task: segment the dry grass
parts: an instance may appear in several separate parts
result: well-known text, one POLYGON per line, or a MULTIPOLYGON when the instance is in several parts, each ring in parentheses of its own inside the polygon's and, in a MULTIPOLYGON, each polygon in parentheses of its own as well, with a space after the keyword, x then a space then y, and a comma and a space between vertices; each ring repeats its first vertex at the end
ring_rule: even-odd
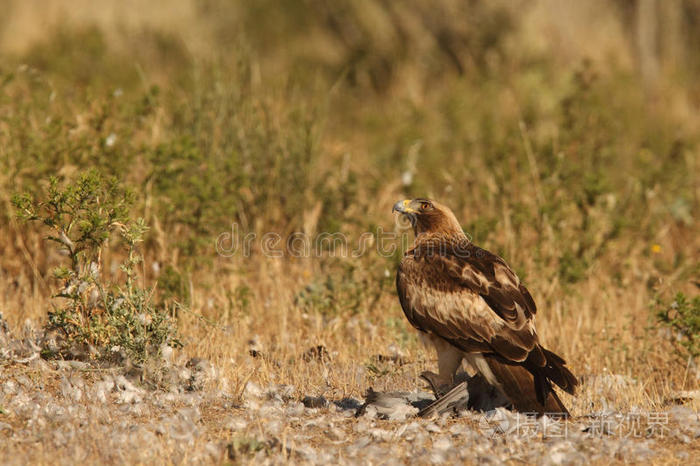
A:
MULTIPOLYGON (((451 206, 477 243, 503 255, 525 280, 539 308, 537 327, 545 345, 566 358, 574 373, 584 379, 580 395, 564 400, 576 417, 609 408, 617 412, 666 410, 673 392, 699 389, 700 373, 655 319, 652 303, 681 291, 694 297, 699 282, 700 104, 696 69, 666 62, 652 90, 637 77, 634 42, 616 10, 605 2, 537 2, 528 8, 503 2, 469 11, 477 19, 504 16, 508 21, 464 29, 438 14, 432 24, 452 39, 463 74, 455 70, 434 32, 417 18, 429 2, 413 1, 418 12, 371 3, 373 9, 347 12, 348 24, 332 23, 346 13, 323 2, 307 2, 318 13, 301 20, 289 12, 299 5, 286 1, 281 18, 245 2, 234 8, 213 0, 203 11, 186 1, 154 4, 107 2, 64 11, 57 2, 11 2, 10 19, 0 23, 0 52, 11 58, 0 69, 0 77, 14 75, 2 88, 0 115, 0 202, 5 212, 0 218, 0 309, 15 334, 22 334, 26 319, 40 326, 54 302, 49 271, 62 260, 42 239, 42 234, 11 217, 10 196, 20 190, 36 191, 50 172, 66 178, 93 165, 136 188, 139 199, 134 215, 143 216, 152 229, 144 247, 143 283, 164 289, 162 270, 171 267, 179 281, 166 291, 188 307, 177 316, 186 356, 207 358, 220 372, 212 388, 239 397, 246 383, 293 385, 294 397, 361 398, 366 390, 414 390, 421 371, 434 368, 434 355, 423 348, 402 315, 392 284, 397 256, 384 257, 372 251, 360 257, 266 257, 257 241, 250 256, 217 257, 215 239, 235 222, 244 234, 342 232, 354 245, 364 232, 395 231, 391 205, 407 195, 427 195, 451 206), (302 355, 320 344, 330 353, 329 363, 308 362, 302 355), (615 386, 600 380, 606 374, 625 376, 630 383, 615 386), (378 361, 377 356, 400 356, 404 364, 378 361), (69 20, 58 36, 52 32, 62 17, 69 20), (118 137, 113 150, 104 145, 110 133, 118 137), (237 156, 242 161, 233 169, 226 164, 237 156), (156 96, 148 89, 157 82, 162 87, 156 96), (97 29, 72 39, 93 24, 97 29), (117 87, 124 97, 110 97, 117 87)), ((228 408, 211 400, 202 408, 203 439, 226 441, 232 435, 218 422, 228 408)), ((5 444, 0 451, 26 455, 36 463, 51 462, 52 451, 5 444)), ((179 462, 173 446, 163 437, 157 462, 179 462)), ((56 391, 59 375, 36 373, 47 391, 56 391)), ((674 452, 680 445, 671 439, 656 443, 661 452, 674 452)), ((444 11, 460 15, 459 2, 443 1, 444 11)), ((1 371, 16 374, 26 369, 5 365, 1 371)), ((112 251, 104 259, 107 265, 120 254, 112 251)))

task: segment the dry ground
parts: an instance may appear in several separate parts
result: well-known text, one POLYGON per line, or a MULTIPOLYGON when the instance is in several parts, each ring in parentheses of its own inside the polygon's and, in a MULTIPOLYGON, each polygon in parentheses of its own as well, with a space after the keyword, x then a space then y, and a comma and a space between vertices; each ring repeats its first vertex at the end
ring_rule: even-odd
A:
MULTIPOLYGON (((531 418, 501 410, 485 413, 463 411, 433 419, 415 418, 417 409, 388 401, 367 408, 357 417, 362 398, 329 385, 322 389, 313 385, 271 384, 262 389, 250 376, 267 371, 261 357, 241 358, 239 370, 248 372, 244 382, 204 360, 190 360, 180 357, 162 363, 168 381, 155 390, 144 387, 141 373, 120 368, 97 368, 78 361, 45 362, 34 353, 28 341, 18 342, 4 332, 2 342, 13 351, 2 362, 3 381, 0 387, 2 414, 0 451, 6 464, 145 463, 213 463, 272 464, 286 462, 305 464, 421 464, 451 462, 526 463, 557 464, 653 462, 657 464, 684 464, 699 455, 700 419, 693 405, 671 405, 649 411, 636 408, 624 411, 611 407, 589 411, 566 422, 531 418), (312 395, 323 390, 324 398, 312 395)), ((582 398, 602 400, 610 396, 611 404, 637 388, 638 382, 618 376, 607 375, 584 381, 582 398)), ((432 398, 428 393, 415 393, 411 371, 392 367, 416 365, 412 360, 386 363, 402 375, 393 377, 391 386, 408 386, 417 397, 432 398)), ((333 372, 342 366, 329 357, 311 358, 296 366, 312 372, 333 372)), ((355 378, 366 378, 364 368, 354 367, 355 378)))

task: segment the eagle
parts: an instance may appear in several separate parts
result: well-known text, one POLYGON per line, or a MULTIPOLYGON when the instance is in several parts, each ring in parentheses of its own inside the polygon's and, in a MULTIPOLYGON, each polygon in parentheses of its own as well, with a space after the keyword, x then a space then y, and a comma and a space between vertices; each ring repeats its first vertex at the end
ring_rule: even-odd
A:
POLYGON ((433 386, 451 386, 463 360, 510 401, 511 407, 519 412, 568 416, 568 411, 553 388, 552 384, 573 395, 578 382, 561 357, 541 345, 535 327, 536 306, 532 296, 513 271, 501 257, 473 244, 464 232, 454 214, 448 207, 430 199, 419 198, 398 201, 392 208, 411 222, 415 236, 414 244, 406 251, 398 267, 396 282, 400 304, 407 319, 419 332, 424 342, 433 345, 437 352, 439 373, 427 379, 433 386))

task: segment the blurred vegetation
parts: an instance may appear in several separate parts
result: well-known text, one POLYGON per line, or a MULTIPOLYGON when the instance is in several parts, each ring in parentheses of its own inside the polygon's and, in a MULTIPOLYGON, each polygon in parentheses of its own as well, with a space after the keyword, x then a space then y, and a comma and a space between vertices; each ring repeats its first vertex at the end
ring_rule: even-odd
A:
POLYGON ((700 355, 700 296, 697 296, 690 300, 682 293, 679 291, 670 303, 657 302, 656 307, 657 318, 663 324, 672 329, 676 334, 675 339, 689 356, 696 358, 700 355))
MULTIPOLYGON (((163 297, 189 299, 189 280, 198 267, 216 261, 215 238, 234 222, 253 232, 338 231, 353 237, 391 223, 390 205, 399 195, 433 196, 452 206, 474 239, 557 287, 573 287, 594 275, 603 276, 605 285, 625 287, 639 275, 650 282, 673 271, 673 286, 688 287, 697 258, 700 91, 697 68, 664 67, 653 90, 634 66, 615 58, 572 60, 559 54, 553 43, 544 48, 533 45, 523 24, 529 2, 419 1, 410 2, 293 0, 283 2, 206 0, 198 3, 197 18, 214 36, 210 53, 199 55, 176 34, 147 29, 115 39, 95 27, 62 27, 21 54, 6 57, 0 65, 0 198, 7 206, 13 192, 42 193, 49 175, 63 185, 90 168, 117 179, 135 194, 129 215, 141 217, 152 227, 145 235, 144 254, 160 271, 143 270, 147 280, 158 280, 163 297), (629 260, 630 255, 645 257, 644 265, 629 260)), ((297 293, 303 308, 327 315, 362 311, 387 289, 384 270, 393 270, 394 258, 366 255, 359 259, 318 259, 323 264, 297 293)), ((9 209, 2 209, 0 219, 4 237, 27 233, 26 227, 13 226, 9 209)), ((628 7, 621 2, 607 13, 626 25, 628 7)), ((697 37, 700 28, 687 18, 683 25, 688 37, 697 37)), ((4 245, 6 257, 20 257, 11 241, 4 245)), ((682 53, 698 61, 690 47, 682 53)), ((245 268, 236 264, 235 272, 245 275, 245 268)))

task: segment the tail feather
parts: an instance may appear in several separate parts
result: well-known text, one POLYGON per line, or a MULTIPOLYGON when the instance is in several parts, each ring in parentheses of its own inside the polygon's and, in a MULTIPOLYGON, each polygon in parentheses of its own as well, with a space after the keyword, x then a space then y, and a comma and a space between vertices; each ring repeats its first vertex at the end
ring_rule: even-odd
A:
POLYGON ((547 360, 546 366, 543 369, 544 376, 568 393, 574 396, 576 386, 578 385, 578 381, 571 371, 566 366, 566 362, 561 357, 546 349, 542 348, 547 360))
MULTIPOLYGON (((510 362, 496 356, 486 357, 489 367, 498 381, 501 389, 511 402, 517 411, 526 413, 549 414, 557 414, 569 416, 569 412, 551 386, 549 375, 549 365, 534 370, 520 363, 510 362)), ((567 373, 571 377, 561 376, 567 388, 571 386, 572 392, 576 382, 575 377, 557 360, 553 358, 552 370, 562 374, 567 373)), ((552 379, 558 385, 557 381, 552 379)))
POLYGON ((545 413, 560 413, 567 417, 571 416, 570 415, 567 409, 562 402, 556 392, 552 390, 547 398, 547 401, 545 405, 545 413))

